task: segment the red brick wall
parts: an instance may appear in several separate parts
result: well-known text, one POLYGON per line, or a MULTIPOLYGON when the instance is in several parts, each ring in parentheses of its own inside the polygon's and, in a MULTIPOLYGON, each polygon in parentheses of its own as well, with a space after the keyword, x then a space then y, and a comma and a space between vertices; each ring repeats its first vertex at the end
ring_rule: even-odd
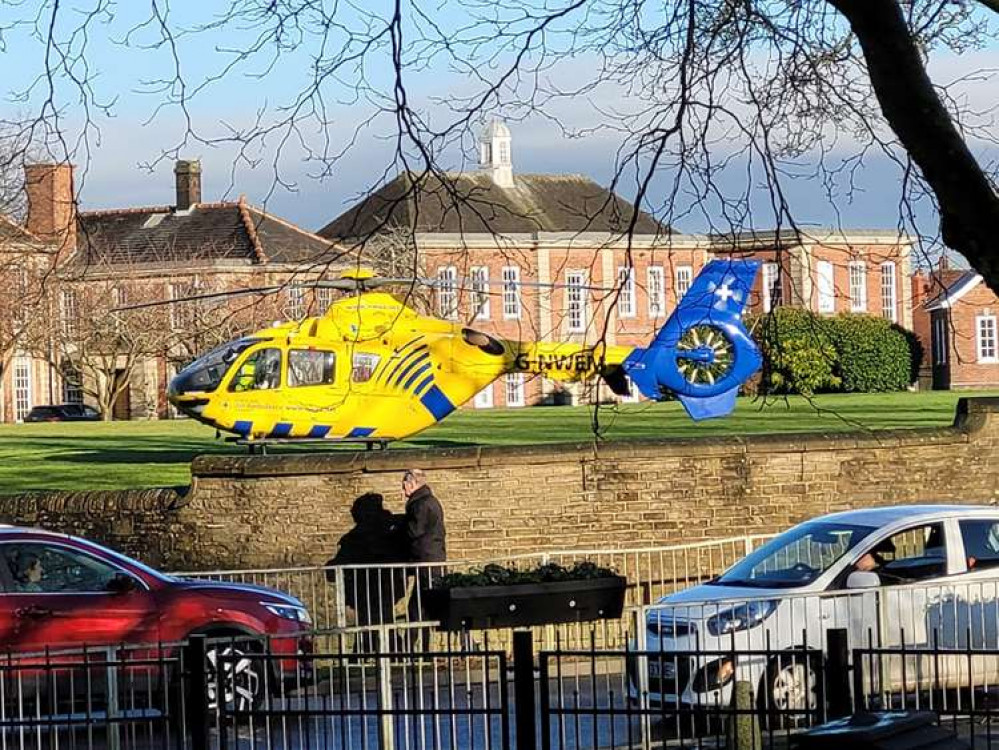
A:
POLYGON ((949 335, 949 353, 947 365, 933 368, 940 384, 952 388, 999 388, 999 363, 983 363, 979 361, 977 347, 977 317, 986 315, 999 318, 999 297, 982 282, 954 304, 951 310, 933 311, 932 318, 943 317, 947 319, 949 335))

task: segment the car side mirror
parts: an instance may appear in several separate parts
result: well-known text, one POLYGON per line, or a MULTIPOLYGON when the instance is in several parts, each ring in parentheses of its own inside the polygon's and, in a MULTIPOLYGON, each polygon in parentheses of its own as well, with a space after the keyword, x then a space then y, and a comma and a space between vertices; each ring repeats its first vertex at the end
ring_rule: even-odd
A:
POLYGON ((846 589, 867 589, 880 587, 881 583, 880 578, 877 573, 870 571, 852 571, 846 580, 846 589))
POLYGON ((135 580, 130 576, 122 574, 117 574, 106 583, 106 590, 111 593, 116 594, 125 594, 136 590, 138 587, 135 580))

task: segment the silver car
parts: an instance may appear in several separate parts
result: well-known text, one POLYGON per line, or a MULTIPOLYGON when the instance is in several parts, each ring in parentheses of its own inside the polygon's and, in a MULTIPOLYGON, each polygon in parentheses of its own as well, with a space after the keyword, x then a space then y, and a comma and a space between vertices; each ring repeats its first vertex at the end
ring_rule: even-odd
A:
MULTIPOLYGON (((849 648, 999 648, 999 509, 983 506, 918 505, 886 507, 836 513, 805 522, 772 539, 713 580, 666 597, 645 612, 645 626, 633 646, 648 655, 632 661, 632 697, 638 700, 706 707, 729 705, 736 682, 748 683, 762 715, 780 723, 817 707, 821 669, 829 629, 845 630, 849 648)), ((910 656, 903 658, 880 658, 865 671, 866 679, 885 691, 967 683, 970 671, 999 677, 996 659, 933 659, 910 656)))

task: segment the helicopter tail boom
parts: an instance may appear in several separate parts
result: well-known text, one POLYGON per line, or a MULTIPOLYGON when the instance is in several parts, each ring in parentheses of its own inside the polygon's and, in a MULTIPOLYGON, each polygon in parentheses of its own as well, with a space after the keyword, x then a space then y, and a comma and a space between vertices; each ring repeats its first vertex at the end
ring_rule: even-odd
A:
POLYGON ((693 420, 699 420, 728 415, 733 410, 739 387, 755 373, 762 363, 760 352, 741 321, 760 263, 752 260, 713 260, 701 271, 677 308, 647 348, 637 348, 626 358, 622 366, 626 375, 646 398, 660 400, 668 394, 675 394, 693 420))

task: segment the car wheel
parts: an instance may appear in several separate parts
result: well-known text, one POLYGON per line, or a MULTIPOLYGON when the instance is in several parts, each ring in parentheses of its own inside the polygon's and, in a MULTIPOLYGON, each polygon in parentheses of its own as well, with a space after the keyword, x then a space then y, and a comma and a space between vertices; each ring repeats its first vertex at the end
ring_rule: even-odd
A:
POLYGON ((205 654, 208 701, 209 711, 215 713, 221 704, 229 710, 246 711, 254 709, 262 703, 267 688, 266 661, 254 657, 262 652, 259 644, 251 641, 233 639, 209 641, 205 654))
POLYGON ((773 730, 799 728, 810 726, 819 708, 819 666, 816 657, 800 654, 787 654, 771 661, 761 683, 757 699, 760 716, 764 727, 773 730))

